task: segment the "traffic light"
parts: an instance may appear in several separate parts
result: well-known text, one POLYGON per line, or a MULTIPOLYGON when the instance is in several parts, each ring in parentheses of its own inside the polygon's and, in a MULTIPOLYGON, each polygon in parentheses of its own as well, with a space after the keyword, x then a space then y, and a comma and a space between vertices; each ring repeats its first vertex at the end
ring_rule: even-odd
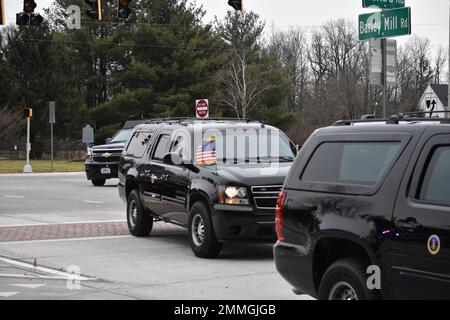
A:
POLYGON ((102 15, 101 8, 102 8, 101 4, 101 0, 85 0, 85 3, 90 6, 90 9, 86 10, 86 14, 91 18, 95 20, 102 20, 102 15))
POLYGON ((32 118, 33 114, 32 108, 31 107, 28 107, 24 108, 23 118, 25 119, 32 118))
POLYGON ((132 11, 129 7, 130 3, 133 0, 119 0, 118 13, 118 18, 121 19, 126 19, 131 15, 132 11))
POLYGON ((33 0, 24 0, 23 3, 23 12, 19 13, 16 14, 16 24, 20 26, 27 25, 36 26, 40 25, 43 21, 44 20, 42 16, 38 14, 35 14, 34 11, 37 6, 36 2, 33 0))
POLYGON ((23 11, 27 13, 33 13, 37 5, 34 0, 24 0, 24 7, 23 11))
POLYGON ((243 0, 230 0, 228 1, 228 5, 229 5, 235 9, 235 10, 239 11, 243 10, 243 0))
POLYGON ((5 25, 6 23, 5 18, 4 1, 5 0, 0 0, 0 25, 5 25))

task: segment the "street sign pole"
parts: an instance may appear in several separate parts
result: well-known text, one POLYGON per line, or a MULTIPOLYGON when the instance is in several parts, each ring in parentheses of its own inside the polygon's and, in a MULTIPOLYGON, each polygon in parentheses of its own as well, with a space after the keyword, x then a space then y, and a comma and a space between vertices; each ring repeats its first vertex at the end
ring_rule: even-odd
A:
POLYGON ((386 119, 387 115, 387 39, 382 39, 382 44, 383 64, 383 113, 383 118, 386 119))
MULTIPOLYGON (((450 69, 449 67, 448 77, 448 100, 449 102, 446 110, 449 111, 450 111, 450 69)), ((449 65, 450 67, 450 26, 449 29, 449 60, 449 65)), ((450 20, 450 0, 449 1, 449 22, 450 20)), ((450 117, 450 116, 447 112, 444 116, 446 118, 450 117)))
POLYGON ((54 172, 54 150, 53 133, 53 123, 51 123, 51 171, 54 172))
POLYGON ((27 136, 26 155, 26 164, 24 167, 23 172, 26 173, 33 173, 31 164, 30 166, 30 161, 29 157, 31 149, 30 136, 30 117, 27 117, 27 136))
POLYGON ((50 102, 49 103, 49 119, 51 130, 51 171, 54 172, 54 141, 53 128, 55 121, 55 103, 56 102, 52 101, 50 102))

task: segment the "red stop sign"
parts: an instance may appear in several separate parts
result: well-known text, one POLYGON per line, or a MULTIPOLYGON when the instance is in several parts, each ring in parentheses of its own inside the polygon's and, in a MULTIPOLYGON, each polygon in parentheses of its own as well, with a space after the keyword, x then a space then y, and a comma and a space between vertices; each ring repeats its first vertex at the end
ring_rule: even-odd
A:
POLYGON ((203 99, 202 100, 198 100, 196 104, 196 111, 197 117, 202 118, 204 118, 208 116, 209 114, 209 105, 207 100, 203 99))

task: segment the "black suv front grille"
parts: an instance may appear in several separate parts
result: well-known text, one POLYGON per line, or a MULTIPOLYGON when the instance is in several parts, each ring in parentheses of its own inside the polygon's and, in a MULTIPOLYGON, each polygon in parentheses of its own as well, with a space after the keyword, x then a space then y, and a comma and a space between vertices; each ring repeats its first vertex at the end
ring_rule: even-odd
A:
POLYGON ((120 160, 121 155, 121 151, 117 150, 113 150, 115 151, 94 151, 93 156, 93 162, 98 163, 112 163, 119 162, 120 160))
POLYGON ((278 196, 282 189, 282 185, 273 185, 269 186, 255 186, 251 187, 253 198, 255 202, 255 206, 259 209, 268 209, 273 210, 276 208, 276 204, 278 196))

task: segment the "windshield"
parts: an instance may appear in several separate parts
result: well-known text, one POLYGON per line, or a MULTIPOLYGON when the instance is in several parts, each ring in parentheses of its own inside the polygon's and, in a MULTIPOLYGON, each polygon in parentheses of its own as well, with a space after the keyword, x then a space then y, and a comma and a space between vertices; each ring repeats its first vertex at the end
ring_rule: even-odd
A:
POLYGON ((111 140, 109 143, 109 144, 116 143, 123 143, 127 142, 130 137, 132 133, 132 129, 125 129, 127 130, 122 130, 117 133, 116 134, 111 140))
POLYGON ((203 132, 202 142, 197 144, 196 153, 196 162, 200 165, 210 165, 218 163, 230 164, 243 163, 265 163, 288 162, 294 161, 296 153, 295 147, 281 131, 264 129, 256 130, 234 130, 207 132, 203 132))

